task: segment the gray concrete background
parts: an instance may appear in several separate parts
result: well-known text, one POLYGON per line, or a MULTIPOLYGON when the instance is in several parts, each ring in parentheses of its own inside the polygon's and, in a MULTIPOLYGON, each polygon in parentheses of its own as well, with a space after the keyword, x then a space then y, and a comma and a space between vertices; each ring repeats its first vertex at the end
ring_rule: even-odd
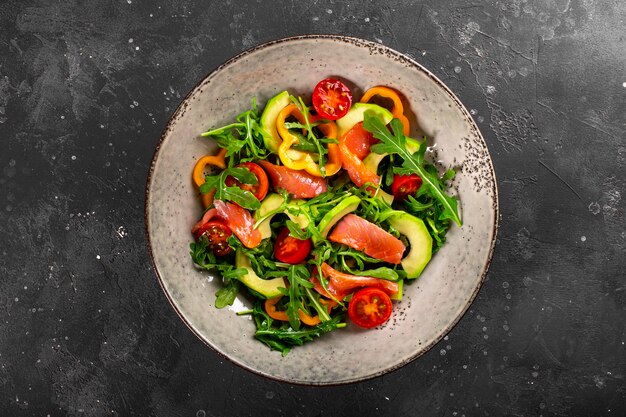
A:
POLYGON ((98 1, 2 0, 0 12, 0 416, 188 416, 192 417, 267 416, 620 416, 626 414, 625 254, 626 108, 626 3, 620 0, 317 1, 109 0, 98 1), (499 237, 489 276, 472 307, 450 334, 422 358, 388 375, 362 383, 330 388, 311 388, 270 381, 240 369, 203 345, 179 320, 160 289, 150 262, 143 230, 143 190, 154 147, 167 120, 186 93, 209 71, 239 52, 269 40, 305 33, 338 33, 380 42, 416 59, 448 84, 471 111, 489 146, 498 176, 502 217, 499 237))

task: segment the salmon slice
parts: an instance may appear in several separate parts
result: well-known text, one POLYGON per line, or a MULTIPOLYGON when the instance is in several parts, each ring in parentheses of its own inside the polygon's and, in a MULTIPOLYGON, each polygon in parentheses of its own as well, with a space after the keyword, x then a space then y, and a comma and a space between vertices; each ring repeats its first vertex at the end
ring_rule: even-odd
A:
POLYGON ((215 199, 214 204, 217 214, 220 218, 224 219, 231 231, 237 236, 244 246, 249 248, 253 248, 259 245, 262 239, 261 231, 254 229, 254 220, 249 211, 236 204, 215 199))
POLYGON ((398 239, 378 226, 360 217, 353 214, 348 214, 340 220, 331 232, 328 238, 331 241, 349 246, 354 249, 359 250, 372 257, 387 262, 394 264, 400 264, 406 246, 398 239))
POLYGON ((201 229, 203 225, 209 221, 214 217, 217 215, 217 210, 213 208, 214 209, 207 210, 203 216, 201 220, 192 227, 191 232, 195 235, 196 235, 196 239, 200 237, 195 234, 201 229))
POLYGON ((323 178, 314 176, 304 171, 296 170, 283 166, 276 165, 266 161, 261 160, 257 163, 264 168, 268 175, 274 189, 284 189, 295 198, 312 198, 326 191, 327 189, 327 181, 323 178))
POLYGON ((370 133, 363 128, 361 122, 347 132, 340 138, 339 148, 343 168, 347 171, 350 178, 357 187, 361 187, 367 183, 371 183, 377 186, 380 182, 380 178, 376 173, 369 170, 363 162, 360 156, 369 153, 369 149, 372 143, 369 138, 370 133))
POLYGON ((357 289, 363 287, 374 287, 379 288, 391 296, 397 294, 399 290, 399 283, 367 276, 358 276, 345 273, 336 270, 326 263, 322 263, 321 267, 322 275, 328 279, 328 292, 323 288, 318 279, 317 275, 317 271, 314 271, 310 280, 315 286, 316 291, 325 297, 332 298, 331 295, 340 300, 357 289))
POLYGON ((363 128, 363 123, 359 121, 350 131, 350 135, 346 134, 343 139, 347 150, 362 160, 368 155, 369 155, 371 146, 379 142, 379 140, 374 137, 372 133, 363 128))

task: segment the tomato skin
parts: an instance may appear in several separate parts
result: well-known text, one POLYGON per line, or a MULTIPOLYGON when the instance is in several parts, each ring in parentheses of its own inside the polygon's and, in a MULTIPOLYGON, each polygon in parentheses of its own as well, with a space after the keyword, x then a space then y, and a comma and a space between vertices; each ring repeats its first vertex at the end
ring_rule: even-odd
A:
POLYGON ((257 184, 246 184, 240 182, 232 176, 228 176, 225 181, 225 185, 229 187, 234 186, 241 188, 242 190, 249 191, 260 201, 264 199, 268 192, 269 188, 269 183, 267 175, 261 166, 253 162, 244 162, 236 166, 239 167, 243 167, 249 170, 257 179, 257 184))
POLYGON ((210 248, 216 256, 224 256, 230 253, 232 249, 228 244, 228 237, 233 234, 231 230, 224 221, 218 218, 213 218, 202 225, 195 233, 196 240, 200 239, 203 235, 206 235, 208 242, 208 248, 210 248))
POLYGON ((390 298, 385 292, 378 288, 372 287, 366 287, 356 292, 350 301, 348 307, 348 315, 352 322, 361 327, 369 329, 385 323, 390 318, 392 311, 392 303, 390 298))
POLYGON ((291 236, 288 228, 284 227, 278 235, 274 245, 274 255, 279 261, 291 264, 297 264, 302 262, 309 254, 312 246, 311 239, 302 240, 291 236))
POLYGON ((352 104, 352 94, 346 85, 338 79, 332 78, 326 78, 318 83, 313 90, 312 99, 312 103, 317 113, 324 118, 330 120, 336 120, 344 116, 348 111, 352 104))
POLYGON ((405 175, 401 175, 395 174, 393 182, 391 188, 392 193, 396 199, 400 200, 404 200, 410 195, 414 195, 418 191, 422 184, 422 180, 420 176, 416 174, 405 175))
POLYGON ((235 203, 215 199, 214 204, 216 213, 225 223, 235 235, 240 240, 242 244, 248 248, 255 248, 262 242, 262 234, 258 229, 254 229, 254 219, 250 212, 235 203))

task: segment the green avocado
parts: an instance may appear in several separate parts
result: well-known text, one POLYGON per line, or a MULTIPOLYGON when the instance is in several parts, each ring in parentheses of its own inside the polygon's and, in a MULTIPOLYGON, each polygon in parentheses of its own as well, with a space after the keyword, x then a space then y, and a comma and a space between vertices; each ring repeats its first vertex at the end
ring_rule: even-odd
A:
POLYGON ((386 126, 393 118, 393 114, 384 108, 375 104, 367 103, 354 103, 346 115, 336 121, 336 123, 338 130, 338 138, 340 138, 356 124, 363 121, 365 112, 368 111, 381 118, 381 119, 386 126))
POLYGON ((390 298, 393 300, 401 300, 403 295, 403 288, 404 280, 402 279, 398 279, 400 280, 396 281, 398 284, 398 292, 395 294, 394 295, 390 295, 390 298))
POLYGON ((307 227, 310 221, 308 216, 303 211, 299 214, 295 215, 287 208, 290 207, 296 208, 305 201, 297 199, 290 202, 288 207, 280 209, 285 200, 280 194, 270 193, 263 200, 259 209, 255 211, 254 216, 256 221, 263 219, 257 228, 261 233, 263 239, 269 238, 271 235, 271 230, 270 223, 274 215, 281 213, 287 214, 290 219, 296 223, 303 229, 307 227))
POLYGON ((278 151, 279 146, 282 141, 276 128, 276 120, 280 111, 290 104, 290 96, 288 91, 283 91, 280 93, 268 100, 260 119, 260 131, 263 137, 264 143, 267 149, 274 153, 278 151))
POLYGON ((429 233, 426 226, 422 220, 405 212, 398 211, 388 218, 388 222, 400 233, 406 236, 410 245, 409 253, 401 260, 401 265, 407 274, 407 278, 416 278, 419 276, 430 260, 432 255, 432 238, 429 233))
MULTIPOLYGON (((364 165, 372 172, 377 173, 379 165, 383 158, 389 154, 378 154, 371 151, 363 160, 364 165)), ((386 192, 381 189, 379 189, 376 195, 386 201, 390 206, 393 202, 394 196, 386 192)))
MULTIPOLYGON (((372 172, 377 173, 379 165, 384 158, 390 154, 387 153, 379 154, 372 152, 366 156, 363 161, 364 165, 372 172)), ((419 148, 421 142, 418 141, 412 138, 406 137, 406 147, 411 153, 415 153, 419 148)), ((386 201, 390 206, 394 199, 393 195, 387 193, 381 189, 377 194, 386 201)))
POLYGON ((238 250, 235 255, 235 264, 236 268, 245 268, 248 272, 240 278, 238 280, 252 290, 268 298, 275 298, 283 293, 279 290, 286 287, 283 278, 275 278, 267 280, 261 278, 252 270, 250 259, 245 254, 238 250))
POLYGON ((323 237, 326 238, 328 234, 334 225, 345 216, 351 212, 355 211, 358 207, 361 201, 359 197, 355 196, 350 196, 339 203, 332 209, 325 214, 318 225, 318 229, 323 237))

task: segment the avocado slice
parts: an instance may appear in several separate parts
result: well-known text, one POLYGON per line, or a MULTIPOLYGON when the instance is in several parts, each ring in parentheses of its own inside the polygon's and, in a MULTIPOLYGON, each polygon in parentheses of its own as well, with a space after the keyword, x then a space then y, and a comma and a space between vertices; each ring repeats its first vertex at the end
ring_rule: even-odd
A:
POLYGON ((338 138, 340 138, 356 124, 363 121, 365 112, 368 111, 379 117, 386 126, 393 118, 393 114, 383 107, 370 103, 354 103, 346 115, 336 121, 336 123, 338 130, 338 138))
POLYGON ((398 291, 396 294, 390 295, 390 298, 393 300, 401 300, 403 295, 403 290, 404 280, 402 279, 400 279, 397 281, 398 285, 398 291))
POLYGON ((290 102, 290 95, 288 91, 282 91, 282 92, 268 100, 260 119, 260 131, 263 137, 264 143, 267 149, 276 154, 282 140, 276 128, 276 120, 280 111, 284 109, 290 102))
MULTIPOLYGON (((284 213, 288 215, 290 219, 299 225, 303 229, 307 227, 310 221, 309 218, 304 212, 297 215, 292 214, 286 207, 285 210, 277 211, 285 201, 281 195, 276 193, 270 193, 263 200, 259 209, 255 211, 254 216, 257 221, 264 218, 256 228, 261 232, 262 240, 271 237, 271 229, 270 224, 273 216, 280 213, 284 213)), ((297 199, 291 201, 288 206, 296 207, 304 202, 304 200, 297 199)))
MULTIPOLYGON (((372 172, 377 173, 379 165, 383 158, 388 155, 387 153, 381 154, 370 152, 363 160, 364 165, 372 172)), ((382 199, 390 205, 393 203, 394 197, 393 195, 386 192, 381 189, 377 190, 377 196, 382 199)))
MULTIPOLYGON (((372 172, 377 173, 380 162, 387 156, 390 155, 387 153, 379 154, 371 152, 364 158, 363 162, 368 169, 372 172)), ((419 148, 421 142, 412 138, 408 137, 406 139, 406 146, 408 150, 412 153, 416 152, 419 148)), ((393 195, 386 192, 381 189, 378 192, 378 196, 385 200, 390 206, 394 199, 393 195)))
POLYGON ((273 298, 282 294, 279 288, 286 288, 283 278, 280 277, 267 280, 260 278, 252 269, 250 260, 242 251, 237 251, 235 255, 235 264, 236 268, 245 268, 248 272, 238 280, 252 290, 268 298, 273 298))
POLYGON ((318 225, 318 229, 323 237, 326 238, 328 234, 334 225, 346 215, 356 210, 358 207, 361 201, 359 197, 353 195, 343 200, 335 206, 335 207, 325 214, 318 225))
POLYGON ((388 218, 388 222, 397 230, 407 238, 410 244, 410 248, 409 252, 401 261, 401 265, 407 274, 407 278, 417 278, 421 273, 430 260, 432 255, 432 239, 424 222, 420 219, 408 213, 397 211, 388 218))

